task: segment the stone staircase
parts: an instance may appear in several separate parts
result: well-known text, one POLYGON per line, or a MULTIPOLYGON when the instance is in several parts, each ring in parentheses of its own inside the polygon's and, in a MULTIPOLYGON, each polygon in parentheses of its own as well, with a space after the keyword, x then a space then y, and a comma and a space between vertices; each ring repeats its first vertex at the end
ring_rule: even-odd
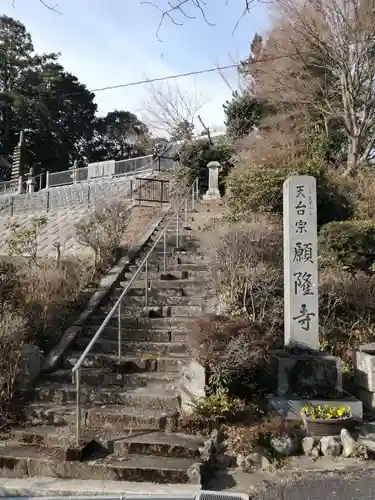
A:
POLYGON ((148 309, 145 313, 145 271, 140 273, 123 302, 122 309, 122 360, 118 365, 118 317, 113 317, 85 360, 81 370, 82 437, 80 446, 75 445, 76 389, 72 379, 72 368, 120 295, 127 280, 129 280, 167 223, 168 218, 160 224, 136 259, 125 272, 120 286, 114 290, 108 302, 93 314, 58 369, 42 376, 34 391, 33 399, 25 408, 26 422, 24 426, 12 429, 8 439, 0 444, 0 477, 46 476, 63 478, 102 479, 160 483, 200 483, 206 467, 199 454, 204 442, 203 437, 178 434, 180 370, 189 359, 187 344, 192 319, 203 311, 205 301, 212 292, 208 262, 198 251, 194 232, 184 230, 181 235, 180 249, 175 249, 175 233, 168 235, 168 268, 166 276, 162 276, 163 258, 163 237, 157 245, 149 261, 149 274, 148 309))

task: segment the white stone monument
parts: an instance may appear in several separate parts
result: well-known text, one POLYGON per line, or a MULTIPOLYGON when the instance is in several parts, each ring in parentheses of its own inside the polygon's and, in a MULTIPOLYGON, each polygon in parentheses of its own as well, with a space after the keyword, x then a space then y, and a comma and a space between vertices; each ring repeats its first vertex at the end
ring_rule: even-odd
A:
POLYGON ((289 347, 297 346, 302 349, 319 350, 318 286, 317 235, 317 210, 316 179, 312 176, 297 176, 292 176, 284 183, 283 202, 284 226, 284 301, 285 315, 284 319, 285 331, 285 345, 289 347))
POLYGON ((207 192, 203 196, 203 201, 221 201, 221 196, 218 187, 219 172, 221 168, 220 163, 216 161, 212 161, 208 163, 207 167, 209 170, 209 186, 207 192))

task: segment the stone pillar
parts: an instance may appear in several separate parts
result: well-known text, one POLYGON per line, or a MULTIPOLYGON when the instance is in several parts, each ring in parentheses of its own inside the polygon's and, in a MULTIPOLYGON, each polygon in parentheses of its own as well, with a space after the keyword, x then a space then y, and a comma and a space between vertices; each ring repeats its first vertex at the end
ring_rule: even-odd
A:
POLYGON ((203 197, 203 201, 221 201, 221 196, 218 187, 219 172, 221 168, 220 162, 215 161, 211 161, 207 166, 209 173, 209 186, 207 191, 203 197))
POLYGON ((35 179, 34 172, 33 168, 30 168, 28 173, 28 177, 26 181, 26 185, 27 187, 26 191, 27 193, 31 193, 35 191, 35 179))
MULTIPOLYGON (((13 181, 18 180, 21 186, 23 184, 25 171, 27 153, 24 138, 24 133, 25 132, 21 131, 19 141, 17 145, 14 150, 13 159, 12 169, 11 174, 11 180, 13 181), (20 176, 22 181, 19 181, 20 176)), ((23 192, 23 188, 22 188, 20 192, 23 192)))
POLYGON ((72 172, 72 176, 73 184, 76 184, 78 181, 78 162, 79 161, 75 160, 73 166, 70 168, 72 172))
POLYGON ((296 346, 302 349, 319 350, 318 288, 317 235, 317 212, 316 181, 313 176, 292 176, 284 183, 283 202, 284 226, 284 281, 285 333, 284 337, 286 346, 291 347, 296 346))

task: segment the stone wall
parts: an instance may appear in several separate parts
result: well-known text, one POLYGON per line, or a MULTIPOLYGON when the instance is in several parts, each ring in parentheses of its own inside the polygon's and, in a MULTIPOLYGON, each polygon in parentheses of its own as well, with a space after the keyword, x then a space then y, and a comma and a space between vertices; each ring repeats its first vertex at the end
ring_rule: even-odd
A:
POLYGON ((131 193, 132 179, 128 178, 119 178, 92 182, 85 182, 69 185, 49 188, 34 193, 22 194, 2 195, 0 198, 0 217, 18 216, 32 214, 54 212, 64 210, 72 210, 87 209, 93 206, 102 199, 118 198, 127 199, 131 199, 131 193))

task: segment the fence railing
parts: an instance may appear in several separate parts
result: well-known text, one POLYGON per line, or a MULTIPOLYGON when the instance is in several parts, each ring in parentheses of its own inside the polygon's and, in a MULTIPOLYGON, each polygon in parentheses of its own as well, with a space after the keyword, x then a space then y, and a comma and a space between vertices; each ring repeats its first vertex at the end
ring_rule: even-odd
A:
POLYGON ((159 202, 160 204, 169 203, 169 181, 167 180, 158 179, 136 178, 134 181, 134 200, 141 202, 159 202))
POLYGON ((65 185, 73 184, 79 182, 86 181, 88 178, 88 167, 81 167, 83 168, 71 169, 64 171, 57 172, 47 173, 47 187, 55 187, 65 185))
POLYGON ((107 178, 115 176, 115 177, 128 175, 133 173, 140 172, 153 164, 153 158, 152 154, 147 156, 133 158, 117 161, 112 160, 89 164, 88 166, 80 168, 73 168, 63 171, 49 173, 47 176, 47 187, 52 187, 73 184, 79 182, 84 182, 90 180, 107 178))
POLYGON ((18 191, 19 187, 19 181, 17 180, 13 180, 9 181, 5 181, 0 183, 0 195, 4 194, 15 193, 18 191))
MULTIPOLYGON (((190 200, 192 211, 194 211, 195 204, 198 200, 199 192, 198 177, 190 187, 172 215, 162 231, 124 289, 120 296, 109 312, 101 325, 72 369, 73 378, 75 379, 76 389, 76 441, 79 446, 81 435, 81 416, 82 412, 81 397, 81 375, 80 371, 83 363, 100 337, 110 321, 117 312, 118 319, 118 362, 120 365, 122 358, 122 301, 143 269, 145 270, 145 282, 144 305, 146 312, 148 309, 148 293, 149 289, 148 284, 148 266, 149 260, 157 245, 163 240, 163 274, 166 274, 167 266, 167 233, 175 220, 176 240, 176 248, 179 248, 180 238, 180 214, 183 213, 184 217, 184 227, 187 227, 188 207, 190 200)), ((172 205, 165 216, 166 218, 172 210, 172 205)))

